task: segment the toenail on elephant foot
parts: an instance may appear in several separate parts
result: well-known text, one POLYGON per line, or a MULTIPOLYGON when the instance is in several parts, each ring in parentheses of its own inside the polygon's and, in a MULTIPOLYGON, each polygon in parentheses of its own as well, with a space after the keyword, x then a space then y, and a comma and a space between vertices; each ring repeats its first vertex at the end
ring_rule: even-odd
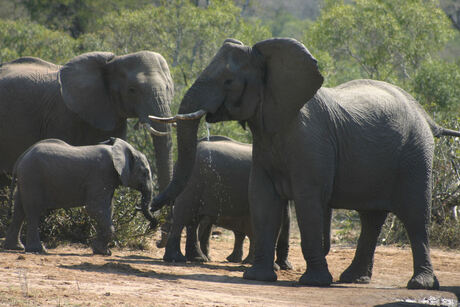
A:
POLYGON ((293 268, 292 264, 287 260, 279 261, 277 260, 275 263, 278 265, 280 270, 292 270, 293 268))
POLYGON ((262 281, 273 282, 277 280, 277 276, 274 270, 272 269, 265 269, 259 268, 252 266, 254 267, 249 268, 244 272, 243 277, 244 279, 262 281))
POLYGON ((173 263, 177 262, 178 263, 185 263, 187 259, 186 258, 183 254, 179 252, 177 253, 171 254, 167 253, 163 256, 163 260, 166 262, 173 263))
POLYGON ((433 273, 419 273, 421 274, 414 275, 408 283, 407 286, 408 289, 422 289, 435 290, 439 290, 439 283, 436 277, 433 273))
POLYGON ((325 286, 329 286, 332 282, 332 276, 328 270, 326 269, 307 269, 307 270, 301 277, 299 281, 299 283, 303 285, 314 286, 318 286, 320 287, 325 286))

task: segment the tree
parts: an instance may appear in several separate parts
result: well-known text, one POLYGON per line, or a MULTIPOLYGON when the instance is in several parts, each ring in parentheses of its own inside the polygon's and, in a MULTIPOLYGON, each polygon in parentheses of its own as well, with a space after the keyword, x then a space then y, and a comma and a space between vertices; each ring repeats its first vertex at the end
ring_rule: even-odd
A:
MULTIPOLYGON (((320 16, 308 30, 305 36, 305 40, 313 52, 320 50, 319 54, 333 59, 337 75, 347 76, 351 63, 358 64, 358 70, 353 70, 353 74, 369 78, 390 81, 411 79, 423 63, 435 55, 453 35, 449 20, 434 0, 413 0, 409 1, 389 0, 357 0, 352 4, 346 4, 342 1, 333 1, 327 0, 320 16)), ((339 77, 336 81, 342 81, 343 77, 339 77)))

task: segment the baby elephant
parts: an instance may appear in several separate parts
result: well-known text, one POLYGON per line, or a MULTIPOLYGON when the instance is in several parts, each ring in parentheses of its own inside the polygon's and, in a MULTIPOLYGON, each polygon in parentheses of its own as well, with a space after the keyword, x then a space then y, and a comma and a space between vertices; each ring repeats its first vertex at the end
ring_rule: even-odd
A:
POLYGON ((120 184, 136 189, 142 193, 142 207, 147 208, 150 204, 153 194, 153 188, 150 168, 146 157, 126 142, 117 138, 112 138, 107 141, 98 145, 86 146, 72 146, 58 139, 49 139, 41 141, 32 146, 17 159, 13 172, 12 192, 14 188, 15 177, 17 180, 17 190, 14 197, 14 213, 11 225, 9 227, 4 245, 6 249, 22 250, 24 248, 20 241, 20 232, 25 218, 27 222, 26 252, 46 252, 40 241, 38 229, 40 217, 44 210, 50 208, 69 208, 85 205, 88 214, 97 221, 97 236, 92 245, 94 254, 111 255, 108 245, 113 236, 114 230, 112 222, 112 198, 115 190, 120 184))
MULTIPOLYGON (((199 141, 194 169, 185 189, 175 200, 173 210, 173 220, 163 259, 167 262, 181 262, 190 261, 203 262, 209 259, 208 251, 210 228, 213 224, 232 230, 235 234, 235 243, 234 252, 226 259, 232 262, 240 262, 242 257, 242 248, 244 237, 248 236, 251 244, 253 237, 253 230, 249 211, 248 188, 252 157, 252 145, 240 143, 228 138, 219 136, 211 136, 209 140, 203 139, 199 141), (187 228, 186 257, 181 253, 180 246, 181 233, 185 225, 187 228), (199 237, 196 231, 201 228, 199 237)), ((276 264, 283 269, 290 269, 291 265, 288 261, 290 214, 289 207, 286 200, 282 226, 278 239, 276 264)), ((245 262, 253 262, 253 247, 250 247, 250 252, 245 262)))

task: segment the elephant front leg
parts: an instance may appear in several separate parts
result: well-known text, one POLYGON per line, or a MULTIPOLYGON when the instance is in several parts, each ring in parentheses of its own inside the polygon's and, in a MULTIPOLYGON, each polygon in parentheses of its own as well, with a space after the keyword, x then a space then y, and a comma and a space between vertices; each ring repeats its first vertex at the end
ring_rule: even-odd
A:
POLYGON ((285 201, 283 212, 283 219, 276 247, 276 259, 275 263, 278 265, 281 270, 293 270, 292 264, 288 260, 289 246, 290 228, 291 214, 289 205, 287 201, 285 201))
POLYGON ((186 257, 187 261, 196 262, 207 262, 208 258, 204 255, 199 246, 198 241, 198 223, 197 221, 193 221, 193 223, 186 228, 187 235, 186 240, 186 257))
POLYGON ((351 264, 341 275, 339 281, 346 283, 369 283, 371 279, 373 266, 374 254, 378 237, 381 231, 382 226, 387 216, 388 212, 366 212, 362 211, 359 212, 361 223, 361 231, 357 247, 354 258, 351 264))
POLYGON ((164 262, 186 262, 186 257, 182 253, 180 247, 181 236, 182 230, 184 226, 175 222, 174 222, 171 227, 163 258, 164 262))
POLYGON ((249 191, 249 199, 251 216, 254 234, 255 246, 254 262, 251 268, 247 269, 242 278, 253 280, 266 281, 277 281, 277 276, 274 270, 274 258, 275 244, 281 223, 283 204, 273 185, 273 184, 266 172, 260 167, 254 164, 251 169, 251 173, 249 191))
POLYGON ((39 223, 40 213, 29 215, 27 215, 27 226, 26 243, 25 252, 37 253, 46 254, 47 252, 46 248, 43 245, 40 240, 39 233, 39 223))
POLYGON ((332 276, 329 272, 325 256, 323 243, 324 219, 324 212, 327 201, 325 197, 326 193, 322 188, 316 185, 307 185, 302 187, 302 190, 298 190, 295 196, 295 205, 298 223, 301 236, 301 242, 302 252, 307 264, 307 270, 301 277, 299 281, 302 284, 312 286, 329 286, 332 282, 332 276))
POLYGON ((234 247, 232 252, 226 259, 230 262, 237 263, 242 262, 244 240, 246 236, 243 232, 233 231, 234 235, 234 247))
POLYGON ((88 202, 86 209, 88 213, 96 222, 96 237, 92 243, 92 249, 94 254, 97 254, 110 256, 111 252, 108 246, 109 242, 113 239, 114 233, 114 227, 112 221, 112 210, 111 199, 108 204, 105 201, 105 206, 100 205, 95 202, 88 202), (103 207, 107 206, 107 208, 103 207))

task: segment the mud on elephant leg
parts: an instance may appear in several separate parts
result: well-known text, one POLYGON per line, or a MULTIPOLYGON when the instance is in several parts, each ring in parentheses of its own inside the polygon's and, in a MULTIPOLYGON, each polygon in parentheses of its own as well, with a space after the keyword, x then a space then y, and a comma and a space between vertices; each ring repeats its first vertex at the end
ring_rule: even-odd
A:
POLYGON ((360 283, 365 284, 370 282, 372 274, 374 256, 377 240, 384 222, 388 214, 387 212, 369 212, 361 211, 359 212, 361 223, 361 231, 357 247, 353 261, 350 265, 341 275, 339 281, 345 283, 360 283))

